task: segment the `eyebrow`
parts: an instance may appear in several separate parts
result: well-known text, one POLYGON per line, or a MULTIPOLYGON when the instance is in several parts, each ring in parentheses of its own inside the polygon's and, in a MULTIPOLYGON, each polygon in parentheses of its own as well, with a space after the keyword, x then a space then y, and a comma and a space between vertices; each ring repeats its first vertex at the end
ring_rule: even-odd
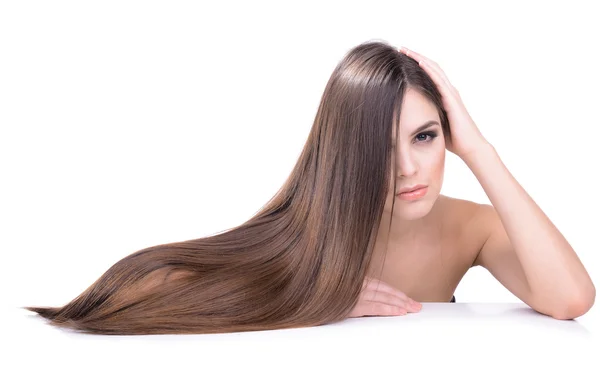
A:
POLYGON ((431 121, 428 121, 424 124, 418 128, 412 133, 413 135, 422 130, 427 128, 431 126, 438 125, 438 126, 440 125, 438 121, 433 120, 429 120, 431 121))

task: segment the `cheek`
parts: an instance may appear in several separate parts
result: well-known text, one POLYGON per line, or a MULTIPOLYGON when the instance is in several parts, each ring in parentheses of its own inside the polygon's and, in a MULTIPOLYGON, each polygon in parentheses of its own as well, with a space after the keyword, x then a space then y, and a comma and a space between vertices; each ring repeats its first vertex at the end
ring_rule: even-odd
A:
POLYGON ((431 184, 441 179, 442 179, 444 171, 445 165, 445 147, 437 147, 431 150, 423 159, 421 163, 423 167, 427 167, 425 175, 429 177, 423 177, 432 181, 431 184))
POLYGON ((445 166, 445 149, 439 153, 436 157, 435 161, 432 165, 433 169, 433 175, 440 180, 443 179, 445 166))
POLYGON ((420 157, 423 161, 427 160, 430 164, 434 164, 436 165, 445 158, 445 146, 438 142, 428 147, 423 149, 414 155, 420 157))

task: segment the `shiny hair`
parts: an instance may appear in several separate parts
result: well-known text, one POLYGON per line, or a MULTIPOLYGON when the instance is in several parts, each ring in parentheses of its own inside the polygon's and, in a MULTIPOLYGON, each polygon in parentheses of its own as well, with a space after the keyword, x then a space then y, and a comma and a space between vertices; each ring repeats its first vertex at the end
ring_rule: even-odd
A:
POLYGON ((389 177, 395 177, 394 149, 392 131, 393 123, 398 127, 403 98, 408 87, 413 88, 429 99, 438 109, 445 138, 450 139, 448 120, 442 104, 442 98, 434 83, 417 62, 383 41, 367 41, 349 50, 335 68, 326 86, 307 140, 294 167, 282 187, 258 212, 241 225, 206 237, 148 247, 128 255, 114 264, 81 294, 62 307, 22 307, 50 320, 51 324, 93 334, 179 334, 236 332, 316 326, 344 320, 357 303, 371 259, 390 183, 389 177))

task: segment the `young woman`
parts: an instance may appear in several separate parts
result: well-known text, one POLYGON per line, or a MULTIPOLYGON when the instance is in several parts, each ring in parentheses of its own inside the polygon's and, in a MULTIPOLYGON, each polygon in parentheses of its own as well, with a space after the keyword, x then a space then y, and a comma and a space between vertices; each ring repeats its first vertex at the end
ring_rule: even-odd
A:
POLYGON ((489 142, 482 135, 462 104, 459 94, 436 63, 412 51, 396 49, 382 42, 366 42, 352 49, 337 66, 327 84, 306 144, 287 181, 268 203, 250 219, 239 226, 209 237, 148 247, 121 259, 80 295, 62 307, 26 307, 58 325, 89 333, 116 334, 213 333, 317 326, 359 316, 399 315, 420 310, 420 302, 448 302, 468 268, 479 265, 485 267, 510 291, 536 311, 561 319, 579 317, 593 305, 596 288, 570 245, 508 171, 489 142), (440 195, 446 150, 458 155, 475 174, 493 205, 486 205, 440 195))

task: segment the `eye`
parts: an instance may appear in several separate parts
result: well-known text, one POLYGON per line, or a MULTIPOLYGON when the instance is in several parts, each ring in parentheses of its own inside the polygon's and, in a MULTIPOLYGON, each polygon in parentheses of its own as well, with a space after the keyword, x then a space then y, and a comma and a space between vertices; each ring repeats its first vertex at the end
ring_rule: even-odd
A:
POLYGON ((416 136, 417 141, 422 142, 429 143, 434 140, 437 136, 437 133, 434 131, 428 131, 420 133, 416 136), (419 139, 419 137, 426 137, 424 138, 426 139, 419 139), (426 138, 429 137, 431 139, 427 140, 426 138))

